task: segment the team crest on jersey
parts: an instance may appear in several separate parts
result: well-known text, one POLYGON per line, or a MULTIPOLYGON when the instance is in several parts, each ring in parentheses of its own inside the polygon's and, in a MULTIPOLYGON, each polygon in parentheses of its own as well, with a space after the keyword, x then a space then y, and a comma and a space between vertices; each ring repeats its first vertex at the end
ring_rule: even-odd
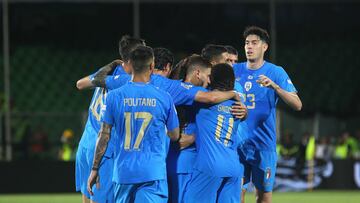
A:
POLYGON ((271 170, 268 166, 268 168, 266 168, 265 174, 265 178, 268 179, 271 177, 271 170))
POLYGON ((249 75, 248 78, 249 79, 251 80, 252 78, 253 80, 253 76, 251 75, 249 75))
POLYGON ((252 82, 248 81, 247 81, 244 86, 246 91, 249 91, 252 87, 252 82))

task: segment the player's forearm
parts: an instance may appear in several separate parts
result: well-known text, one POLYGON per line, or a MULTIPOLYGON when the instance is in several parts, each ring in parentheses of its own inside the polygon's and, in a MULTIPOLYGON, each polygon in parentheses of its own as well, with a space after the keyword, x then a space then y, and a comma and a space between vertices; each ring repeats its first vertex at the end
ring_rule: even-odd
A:
POLYGON ((117 65, 120 65, 120 61, 118 60, 114 60, 114 61, 104 66, 97 71, 94 76, 92 81, 91 81, 94 86, 100 87, 104 87, 106 86, 105 82, 106 76, 114 70, 117 65))
POLYGON ((99 136, 97 140, 95 152, 93 163, 93 169, 98 169, 100 165, 101 160, 107 148, 108 144, 110 138, 111 126, 107 124, 103 124, 99 133, 99 136))
POLYGON ((94 87, 94 85, 93 85, 89 76, 87 76, 77 81, 76 86, 79 90, 82 90, 94 87))
POLYGON ((169 132, 167 133, 171 140, 172 141, 178 141, 180 136, 179 133, 179 128, 175 128, 175 129, 171 131, 167 131, 169 132))
POLYGON ((300 111, 302 108, 302 103, 300 99, 297 94, 292 92, 288 92, 284 90, 278 86, 277 86, 274 88, 276 92, 284 102, 288 105, 293 109, 297 111, 300 111))
POLYGON ((196 94, 195 99, 195 101, 202 103, 208 103, 213 104, 220 103, 227 100, 234 98, 236 98, 237 94, 233 91, 218 91, 204 92, 200 91, 196 94))

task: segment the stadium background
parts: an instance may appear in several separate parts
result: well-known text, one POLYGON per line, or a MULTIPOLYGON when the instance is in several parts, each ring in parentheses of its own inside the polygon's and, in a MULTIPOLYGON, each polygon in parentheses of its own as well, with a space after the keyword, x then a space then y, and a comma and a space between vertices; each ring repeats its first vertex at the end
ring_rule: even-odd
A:
MULTIPOLYGON (((352 133, 360 128, 360 103, 357 98, 360 92, 360 60, 359 56, 360 40, 360 2, 356 0, 185 0, 118 0, 27 0, 2 1, 0 18, 2 23, 1 41, 0 68, 0 104, 1 110, 0 121, 0 170, 9 177, 17 175, 13 168, 21 169, 25 166, 39 174, 39 166, 53 168, 58 177, 53 180, 55 184, 59 181, 66 187, 73 182, 73 162, 58 162, 58 152, 62 145, 60 140, 64 130, 71 129, 74 135, 73 143, 78 143, 85 123, 92 91, 77 91, 75 84, 78 79, 93 72, 103 65, 118 57, 118 40, 122 34, 138 35, 146 40, 148 45, 154 47, 163 46, 174 52, 177 60, 191 53, 199 53, 202 47, 207 43, 229 44, 238 49, 240 62, 244 60, 242 32, 247 25, 257 25, 268 29, 272 37, 271 49, 267 58, 285 68, 299 91, 303 104, 303 111, 294 113, 280 101, 278 117, 278 136, 288 132, 294 134, 295 141, 300 142, 303 132, 309 132, 318 138, 328 136, 336 140, 345 129, 352 133), (3 10, 8 7, 8 21, 3 10), (9 52, 5 42, 8 35, 9 52), (8 66, 11 74, 6 74, 8 66), (9 66, 6 57, 9 53, 9 66)), ((32 190, 24 182, 23 187, 1 187, 0 193, 33 192, 58 192, 53 190, 36 189, 37 185, 45 184, 46 174, 39 177, 33 177, 32 181, 39 181, 32 190)), ((73 191, 73 188, 64 189, 60 187, 59 192, 73 191)))

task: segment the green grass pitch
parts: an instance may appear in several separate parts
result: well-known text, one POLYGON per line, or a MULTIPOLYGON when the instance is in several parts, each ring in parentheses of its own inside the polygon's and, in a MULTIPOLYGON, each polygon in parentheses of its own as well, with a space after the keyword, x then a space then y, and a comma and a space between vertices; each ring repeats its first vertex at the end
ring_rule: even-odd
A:
MULTIPOLYGON (((322 191, 304 192, 274 193, 273 196, 273 203, 360 203, 360 190, 355 191, 322 191)), ((80 194, 20 194, 16 194, 6 195, 2 194, 0 197, 0 203, 64 203, 62 202, 71 203, 81 203, 81 198, 80 194)), ((246 203, 255 203, 254 193, 247 193, 246 198, 246 203)))

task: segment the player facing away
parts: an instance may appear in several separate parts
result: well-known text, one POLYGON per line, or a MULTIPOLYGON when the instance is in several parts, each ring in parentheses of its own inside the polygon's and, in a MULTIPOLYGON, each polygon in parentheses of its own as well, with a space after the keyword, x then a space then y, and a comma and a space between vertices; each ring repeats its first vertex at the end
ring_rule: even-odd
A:
POLYGON ((95 157, 91 173, 88 182, 88 189, 91 194, 98 175, 98 169, 101 168, 100 162, 111 136, 111 127, 115 126, 116 146, 113 181, 115 182, 115 202, 167 202, 168 190, 167 192, 166 169, 166 150, 165 145, 167 133, 172 140, 177 140, 179 136, 178 120, 174 104, 169 94, 148 83, 154 67, 154 56, 151 47, 140 46, 131 53, 130 61, 133 68, 133 80, 122 87, 112 91, 108 94, 103 111, 102 122, 102 126, 97 143, 95 157))
MULTIPOLYGON (((223 203, 230 202, 240 202, 241 184, 243 173, 242 167, 240 163, 237 150, 240 138, 237 130, 240 120, 233 117, 230 110, 235 101, 231 100, 227 100, 219 104, 213 105, 196 104, 196 108, 197 112, 196 117, 196 138, 197 156, 194 165, 194 170, 188 187, 185 193, 184 202, 202 202, 206 203, 219 202, 223 203)), ((234 83, 235 79, 233 70, 231 66, 227 64, 217 64, 211 69, 210 89, 216 91, 226 91, 234 89, 234 83)))
POLYGON ((301 110, 302 104, 295 87, 287 74, 283 68, 268 62, 264 60, 264 55, 268 48, 269 44, 269 36, 266 30, 255 26, 250 26, 244 31, 246 62, 235 64, 234 69, 236 80, 238 80, 245 90, 246 98, 246 105, 248 109, 248 117, 246 121, 249 131, 247 137, 239 148, 239 154, 242 164, 244 164, 244 183, 249 182, 250 177, 256 188, 256 197, 258 203, 268 203, 272 201, 272 191, 275 177, 277 156, 276 151, 276 104, 280 98, 293 109, 297 111, 301 110))
MULTIPOLYGON (((101 187, 98 187, 93 190, 93 195, 90 195, 87 190, 87 180, 90 174, 97 136, 97 134, 100 129, 101 124, 100 119, 100 111, 105 101, 108 91, 106 88, 97 87, 95 90, 90 104, 87 122, 77 150, 75 170, 76 180, 76 190, 81 191, 83 203, 87 203, 91 200, 93 202, 112 202, 113 198, 112 169, 113 165, 113 140, 111 140, 108 148, 104 155, 101 165, 103 167, 98 171, 101 177, 100 181, 101 187)), ((119 42, 119 51, 123 61, 116 60, 100 69, 97 74, 112 74, 116 75, 130 71, 128 60, 130 52, 138 46, 144 44, 144 40, 131 37, 124 35, 119 42), (122 66, 118 65, 122 63, 122 66), (114 71, 107 71, 112 70, 114 71)), ((91 79, 93 75, 78 80, 76 85, 78 89, 83 89, 86 85, 91 84, 91 79)))

